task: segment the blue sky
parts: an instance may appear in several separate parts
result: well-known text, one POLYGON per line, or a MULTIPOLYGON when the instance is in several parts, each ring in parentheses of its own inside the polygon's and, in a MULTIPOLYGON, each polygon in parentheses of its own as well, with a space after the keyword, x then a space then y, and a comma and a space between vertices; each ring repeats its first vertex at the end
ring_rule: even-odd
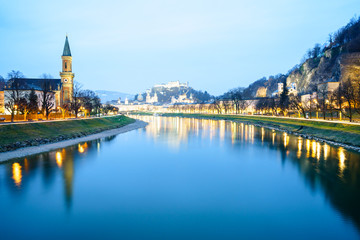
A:
POLYGON ((206 1, 198 0, 152 0, 112 1, 108 0, 96 1, 60 1, 36 0, 30 1, 0 0, 0 44, 1 48, 0 61, 0 75, 4 76, 13 69, 22 71, 26 77, 37 77, 44 73, 49 73, 58 79, 61 68, 61 57, 66 33, 68 33, 73 59, 73 68, 75 79, 83 84, 85 88, 96 90, 114 90, 133 94, 151 87, 155 84, 179 80, 183 83, 187 81, 196 89, 207 90, 213 94, 218 95, 234 87, 245 86, 262 77, 286 72, 301 60, 307 49, 313 47, 316 42, 323 43, 328 39, 328 34, 345 25, 359 10, 360 4, 359 0, 253 0, 249 1, 237 0, 206 1))

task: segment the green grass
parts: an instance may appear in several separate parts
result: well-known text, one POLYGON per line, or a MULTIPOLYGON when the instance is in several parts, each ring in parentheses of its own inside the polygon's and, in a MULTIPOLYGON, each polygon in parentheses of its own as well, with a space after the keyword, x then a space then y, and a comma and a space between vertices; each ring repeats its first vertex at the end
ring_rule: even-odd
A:
POLYGON ((235 121, 248 123, 257 124, 267 127, 275 127, 281 129, 308 135, 309 136, 316 137, 340 143, 343 143, 356 146, 360 146, 360 125, 354 125, 343 123, 332 123, 316 121, 312 121, 293 119, 280 118, 266 117, 250 116, 228 115, 204 114, 192 114, 170 113, 166 113, 161 116, 171 116, 188 117, 199 118, 231 120, 235 121))
POLYGON ((68 138, 79 136, 79 134, 83 135, 87 135, 109 129, 117 128, 134 122, 136 120, 123 116, 116 116, 112 117, 89 119, 73 120, 63 121, 45 122, 41 123, 19 124, 8 124, 0 125, 0 146, 2 146, 19 142, 29 141, 37 139, 54 139, 61 136, 68 138))

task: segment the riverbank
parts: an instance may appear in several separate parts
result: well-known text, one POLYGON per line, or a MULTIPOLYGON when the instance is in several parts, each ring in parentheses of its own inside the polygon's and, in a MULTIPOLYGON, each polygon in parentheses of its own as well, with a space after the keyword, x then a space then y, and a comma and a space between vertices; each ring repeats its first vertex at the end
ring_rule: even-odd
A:
POLYGON ((56 142, 42 145, 22 148, 12 151, 4 152, 0 153, 0 163, 16 158, 19 158, 31 155, 54 150, 60 148, 68 147, 69 146, 83 142, 89 141, 97 139, 115 135, 123 133, 140 128, 146 127, 147 123, 139 120, 134 120, 130 118, 133 122, 114 129, 104 131, 86 136, 79 137, 74 139, 70 139, 56 142))
POLYGON ((266 117, 235 115, 200 114, 169 113, 164 113, 160 116, 179 117, 185 117, 205 119, 224 120, 229 120, 237 122, 241 122, 251 124, 258 126, 285 132, 299 136, 329 143, 329 144, 341 146, 351 150, 360 151, 360 125, 357 125, 335 122, 336 123, 293 119, 266 117))
POLYGON ((21 148, 56 142, 85 136, 101 132, 107 130, 121 127, 134 122, 135 120, 122 115, 120 116, 107 117, 88 119, 64 120, 62 121, 25 123, 21 124, 12 124, 0 125, 0 152, 6 152, 21 148))

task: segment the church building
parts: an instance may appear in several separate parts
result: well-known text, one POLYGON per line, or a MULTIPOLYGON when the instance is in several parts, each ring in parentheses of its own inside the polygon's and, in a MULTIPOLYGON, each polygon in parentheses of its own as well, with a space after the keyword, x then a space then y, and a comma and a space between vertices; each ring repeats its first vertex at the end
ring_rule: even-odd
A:
POLYGON ((38 98, 38 102, 40 109, 41 107, 42 89, 45 88, 45 82, 54 96, 51 100, 55 103, 53 109, 64 106, 66 104, 72 101, 73 94, 74 74, 72 71, 72 57, 68 40, 68 36, 66 36, 65 43, 62 56, 62 70, 60 73, 60 79, 33 78, 23 78, 9 79, 1 89, 0 87, 0 113, 7 113, 5 106, 11 95, 14 90, 14 85, 20 93, 20 97, 23 97, 30 93, 33 88, 38 98))

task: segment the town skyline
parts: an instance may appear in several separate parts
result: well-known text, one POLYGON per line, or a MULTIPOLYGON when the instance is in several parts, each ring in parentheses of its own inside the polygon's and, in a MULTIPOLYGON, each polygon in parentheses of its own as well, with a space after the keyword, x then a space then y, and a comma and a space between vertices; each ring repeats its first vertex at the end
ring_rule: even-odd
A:
POLYGON ((264 2, 251 4, 244 1, 237 3, 231 1, 221 4, 215 1, 212 7, 202 1, 192 5, 188 2, 175 2, 173 7, 159 0, 151 5, 141 2, 137 5, 121 3, 106 2, 98 9, 96 4, 91 4, 85 12, 80 14, 81 4, 73 4, 66 17, 51 14, 56 7, 62 13, 68 8, 66 3, 53 5, 40 1, 20 7, 13 3, 5 3, 1 12, 3 20, 1 26, 4 30, 4 36, 1 41, 5 47, 4 54, 8 57, 0 59, 1 69, 0 73, 4 78, 10 70, 20 70, 27 77, 37 77, 45 72, 51 74, 54 78, 58 77, 59 50, 63 44, 62 40, 67 33, 74 49, 74 70, 77 74, 77 80, 84 84, 85 88, 97 90, 114 90, 135 95, 139 90, 139 85, 146 89, 156 84, 179 80, 183 82, 188 82, 196 89, 206 90, 213 95, 219 95, 234 87, 245 87, 261 77, 285 73, 293 66, 299 63, 306 50, 314 46, 316 42, 323 43, 327 41, 328 35, 346 24, 355 13, 356 1, 348 0, 340 3, 336 1, 312 3, 313 10, 301 11, 307 4, 302 3, 288 4, 283 1, 276 1, 273 7, 264 2), (41 17, 36 17, 29 12, 35 8, 44 13, 41 17), (95 14, 100 17, 92 19, 95 14), (240 15, 233 21, 235 15, 240 15))

